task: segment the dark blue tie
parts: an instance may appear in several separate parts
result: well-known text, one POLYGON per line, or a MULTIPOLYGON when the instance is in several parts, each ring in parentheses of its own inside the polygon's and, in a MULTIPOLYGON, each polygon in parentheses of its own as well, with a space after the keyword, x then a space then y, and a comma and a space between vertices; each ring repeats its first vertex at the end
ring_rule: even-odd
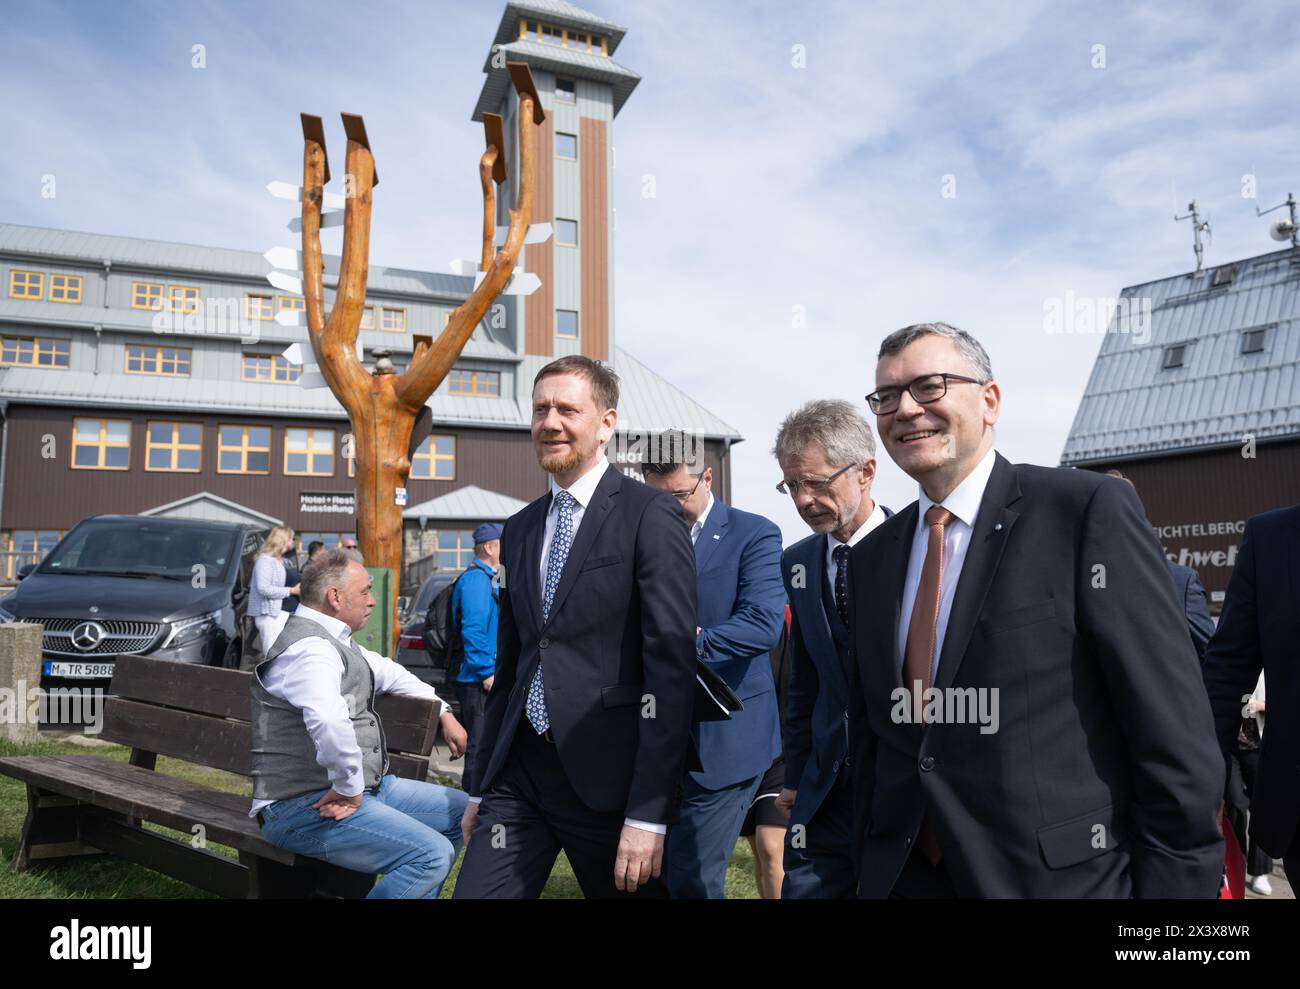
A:
POLYGON ((847 577, 848 558, 850 550, 849 545, 839 545, 833 549, 833 560, 835 564, 834 595, 836 608, 841 621, 847 628, 848 624, 847 577))

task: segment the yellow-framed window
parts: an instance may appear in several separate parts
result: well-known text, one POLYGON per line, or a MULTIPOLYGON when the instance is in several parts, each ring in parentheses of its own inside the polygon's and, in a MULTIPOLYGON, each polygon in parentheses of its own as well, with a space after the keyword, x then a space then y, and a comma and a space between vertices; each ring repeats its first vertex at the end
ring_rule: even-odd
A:
POLYGON ((132 308, 156 311, 163 310, 164 285, 160 283, 132 282, 132 308))
POLYGON ((246 319, 267 320, 274 320, 273 297, 269 295, 247 294, 245 298, 244 315, 246 319))
POLYGON ((274 383, 295 383, 299 378, 301 367, 291 363, 281 354, 254 354, 246 353, 242 355, 241 370, 241 380, 274 383))
POLYGON ((130 452, 131 422, 127 420, 74 417, 72 427, 72 450, 70 466, 74 469, 109 470, 130 470, 130 452))
POLYGON ((278 300, 278 312, 288 311, 305 312, 305 298, 300 296, 281 296, 278 300))
POLYGON ((200 423, 161 421, 148 421, 146 435, 146 471, 175 472, 199 472, 201 468, 202 427, 200 423))
POLYGON ((10 273, 9 295, 11 299, 41 301, 44 296, 44 272, 13 269, 10 273))
POLYGON ((334 429, 287 428, 285 432, 284 455, 284 475, 325 476, 333 477, 334 472, 334 429))
POLYGON ((376 325, 375 318, 375 305, 367 305, 363 307, 360 325, 360 329, 365 330, 374 330, 376 325))
POLYGON ((390 332, 405 332, 407 328, 407 312, 405 308, 382 307, 380 317, 380 330, 390 332))
POLYGON ((460 368, 453 368, 448 376, 449 387, 447 392, 451 395, 483 397, 500 397, 500 372, 460 368))
POLYGON ((460 571, 468 567, 473 560, 473 530, 435 530, 436 542, 435 551, 438 557, 438 566, 440 570, 460 571))
POLYGON ((11 365, 66 369, 70 367, 70 339, 38 338, 4 336, 0 342, 0 364, 11 365))
POLYGON ((125 348, 125 369, 126 373, 147 374, 165 376, 190 376, 192 363, 190 349, 162 346, 127 344, 125 348))
POLYGON ((218 428, 218 472, 238 474, 270 474, 271 428, 267 426, 232 424, 220 424, 218 428))
POLYGON ((556 46, 562 46, 564 38, 563 29, 547 24, 539 24, 538 40, 544 44, 550 44, 556 46))
POLYGON ((456 437, 452 435, 433 434, 424 439, 413 456, 410 477, 418 479, 455 480, 456 454, 456 437))
POLYGON ((169 289, 169 303, 171 311, 182 313, 192 313, 197 312, 199 301, 199 288, 191 286, 171 285, 169 289))
POLYGON ((51 273, 50 284, 49 301, 70 304, 80 304, 83 299, 83 276, 57 273, 51 273))

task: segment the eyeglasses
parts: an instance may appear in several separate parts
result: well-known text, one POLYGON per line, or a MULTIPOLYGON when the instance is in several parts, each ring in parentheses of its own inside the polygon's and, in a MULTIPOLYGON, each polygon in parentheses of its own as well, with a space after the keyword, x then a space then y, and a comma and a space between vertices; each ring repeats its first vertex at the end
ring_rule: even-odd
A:
POLYGON ((358 544, 354 542, 350 542, 348 543, 343 543, 342 546, 343 549, 349 549, 354 550, 358 548, 358 544))
POLYGON ((675 498, 683 502, 693 496, 702 481, 704 474, 698 475, 695 485, 688 491, 682 491, 680 490, 668 492, 675 498))
POLYGON ((825 479, 796 479, 788 482, 783 480, 776 485, 776 490, 782 494, 797 495, 801 489, 807 489, 812 495, 818 495, 827 491, 836 479, 850 469, 863 466, 859 464, 849 464, 825 479))
POLYGON ((902 392, 906 390, 918 404, 924 405, 932 403, 946 396, 948 380, 964 383, 986 384, 976 379, 950 373, 932 373, 915 378, 903 388, 895 387, 885 387, 864 397, 873 413, 880 415, 892 413, 899 407, 902 392))

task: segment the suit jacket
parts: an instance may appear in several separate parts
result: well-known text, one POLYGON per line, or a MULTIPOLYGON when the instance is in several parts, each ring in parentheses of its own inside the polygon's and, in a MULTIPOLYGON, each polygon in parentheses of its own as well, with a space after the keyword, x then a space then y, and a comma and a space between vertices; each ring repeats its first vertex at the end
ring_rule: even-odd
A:
MULTIPOLYGON (((848 753, 848 670, 837 652, 823 600, 822 583, 826 568, 826 535, 815 532, 787 549, 782 557, 782 576, 791 610, 790 641, 790 671, 783 730, 785 769, 784 787, 798 791, 790 824, 807 824, 821 805, 842 769, 847 770, 845 760, 848 753)), ((887 518, 893 513, 881 506, 887 518)))
POLYGON ((606 469, 576 531, 546 622, 541 621, 541 549, 550 492, 508 519, 503 530, 501 556, 508 582, 501 588, 496 676, 484 713, 479 754, 468 793, 481 796, 491 785, 505 762, 516 731, 533 729, 521 724, 527 691, 539 662, 543 663, 546 704, 560 760, 573 789, 590 809, 600 812, 622 811, 626 817, 653 823, 671 823, 682 779, 693 708, 695 677, 696 591, 693 552, 686 523, 677 500, 627 476, 613 464, 606 469))
POLYGON ((1258 769, 1251 797, 1250 833, 1262 848, 1274 858, 1281 858, 1290 850, 1300 828, 1300 505, 1255 516, 1247 523, 1215 635, 1208 646, 1203 675, 1214 713, 1220 747, 1227 760, 1243 716, 1244 698, 1253 693, 1261 668, 1264 673, 1267 695, 1267 709, 1258 769))
POLYGON ((904 583, 919 510, 916 502, 867 536, 850 554, 854 659, 850 710, 860 897, 888 896, 927 814, 958 895, 970 897, 1215 897, 1224 853, 1216 815, 1222 793, 1221 761, 1215 757, 1209 706, 1164 558, 1131 485, 1090 472, 1010 464, 999 454, 985 489, 946 628, 934 687, 964 691, 950 697, 997 707, 996 731, 971 714, 925 728, 902 722, 894 690, 902 690, 898 624, 904 583))
POLYGON ((1206 648, 1215 631, 1215 625, 1207 606, 1205 592, 1197 572, 1192 568, 1168 561, 1167 567, 1174 582, 1177 599, 1183 606, 1189 631, 1200 663, 1204 662, 1206 648))
POLYGON ((699 723, 692 732, 702 770, 690 772, 694 781, 706 789, 718 790, 764 773, 782 752, 775 688, 771 672, 770 651, 778 643, 784 622, 785 596, 781 578, 781 533, 775 524, 763 517, 731 508, 715 499, 694 547, 697 574, 698 624, 703 630, 696 643, 698 657, 718 673, 744 703, 744 709, 733 714, 730 720, 699 723))

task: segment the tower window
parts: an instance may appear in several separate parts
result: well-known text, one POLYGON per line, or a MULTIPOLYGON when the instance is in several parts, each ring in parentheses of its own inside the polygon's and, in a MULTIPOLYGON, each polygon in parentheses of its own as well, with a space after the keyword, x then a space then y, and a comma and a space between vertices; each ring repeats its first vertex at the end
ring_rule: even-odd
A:
POLYGON ((556 132, 555 139, 556 158, 576 160, 578 155, 577 135, 560 132, 556 132))
POLYGON ((555 222, 555 237, 557 245, 566 246, 578 246, 578 226, 577 221, 557 218, 555 222))
POLYGON ((574 104, 576 101, 576 85, 574 80, 565 78, 557 78, 556 82, 555 97, 557 102, 569 104, 574 104))
POLYGON ((578 339, 578 312, 569 310, 556 310, 556 336, 565 339, 578 339))

